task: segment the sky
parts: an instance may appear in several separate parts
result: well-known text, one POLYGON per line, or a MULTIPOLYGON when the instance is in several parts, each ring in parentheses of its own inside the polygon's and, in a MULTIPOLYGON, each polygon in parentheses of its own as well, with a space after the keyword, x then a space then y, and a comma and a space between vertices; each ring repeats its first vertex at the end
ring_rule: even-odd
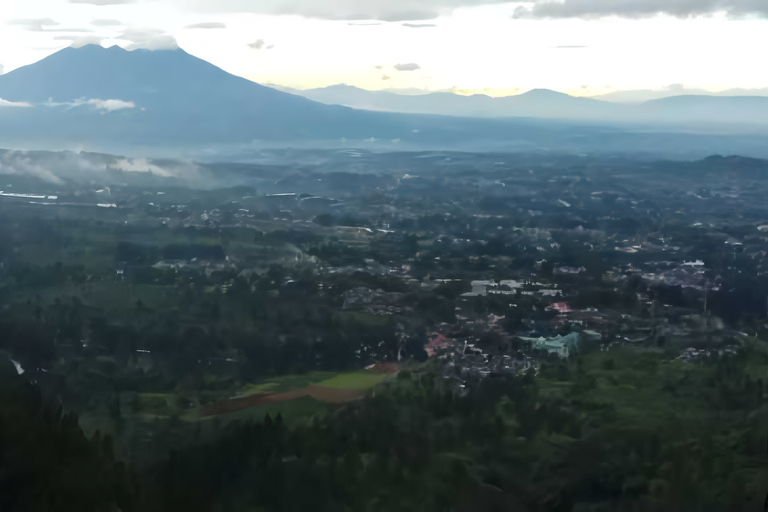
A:
POLYGON ((128 48, 166 49, 179 47, 230 72, 260 83, 304 89, 343 83, 371 90, 400 89, 505 95, 541 88, 587 96, 632 89, 747 89, 768 87, 768 69, 761 54, 768 39, 768 0, 540 0, 525 2, 504 2, 488 0, 195 0, 0 0, 0 74, 31 63, 70 45, 97 44, 128 48))

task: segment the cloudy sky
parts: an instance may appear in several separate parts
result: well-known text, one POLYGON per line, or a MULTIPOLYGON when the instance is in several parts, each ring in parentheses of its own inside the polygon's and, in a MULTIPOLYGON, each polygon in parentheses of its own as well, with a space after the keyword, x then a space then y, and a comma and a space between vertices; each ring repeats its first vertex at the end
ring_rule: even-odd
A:
POLYGON ((548 88, 573 94, 590 95, 628 89, 701 88, 713 90, 768 87, 768 71, 762 54, 768 40, 768 0, 540 0, 525 2, 506 2, 485 0, 0 0, 0 73, 34 62, 64 47, 92 43, 129 48, 163 49, 177 46, 232 73, 260 82, 305 89, 343 83, 369 89, 413 89, 514 94, 534 88, 548 88))

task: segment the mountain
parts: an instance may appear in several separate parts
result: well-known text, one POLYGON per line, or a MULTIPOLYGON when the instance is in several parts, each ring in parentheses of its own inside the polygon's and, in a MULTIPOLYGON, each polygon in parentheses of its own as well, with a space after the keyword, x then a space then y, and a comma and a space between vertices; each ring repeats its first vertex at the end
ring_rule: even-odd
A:
POLYGON ((298 96, 278 91, 230 74, 181 50, 141 50, 127 51, 117 46, 106 48, 96 45, 88 45, 81 48, 66 48, 38 62, 0 76, 0 97, 7 102, 26 103, 32 107, 0 107, 0 135, 5 140, 85 143, 96 146, 117 141, 138 145, 219 143, 224 144, 244 144, 256 140, 280 141, 383 138, 390 139, 412 135, 439 123, 425 119, 418 119, 400 115, 359 111, 343 107, 323 105, 298 96))
POLYGON ((576 97, 545 89, 535 89, 519 95, 494 98, 484 95, 463 96, 447 92, 438 92, 415 96, 382 91, 369 91, 346 85, 335 85, 323 88, 290 92, 318 102, 378 111, 494 118, 507 117, 526 117, 584 122, 596 122, 625 125, 629 124, 669 128, 671 126, 700 128, 702 124, 711 125, 768 125, 768 97, 759 95, 762 90, 735 89, 714 95, 705 91, 693 91, 689 94, 671 94, 656 98, 650 93, 663 91, 626 91, 600 97, 576 97), (599 98, 609 98, 613 101, 603 101, 599 98))
MULTIPOLYGON (((739 153, 751 156, 768 156, 764 132, 748 134, 736 130, 724 135, 715 124, 700 133, 685 125, 686 118, 700 124, 707 105, 683 98, 639 106, 618 105, 587 98, 577 98, 547 90, 535 90, 519 96, 495 99, 485 96, 462 97, 447 93, 394 97, 390 92, 375 93, 339 87, 325 93, 344 95, 379 111, 324 104, 232 75, 181 50, 127 50, 90 45, 64 49, 38 62, 0 76, 0 146, 8 148, 75 149, 147 156, 189 156, 210 159, 223 155, 246 154, 263 147, 334 148, 356 147, 377 150, 449 149, 475 151, 506 151, 627 152, 688 158, 718 153, 739 153)), ((768 110, 768 98, 714 99, 721 100, 714 122, 760 119, 768 110)))
POLYGON ((467 96, 459 95, 449 92, 436 92, 418 95, 407 95, 384 91, 368 91, 351 86, 340 84, 322 88, 303 90, 284 90, 324 104, 342 105, 358 109, 408 113, 432 114, 475 117, 526 117, 588 120, 601 119, 618 114, 622 107, 590 98, 573 97, 565 94, 545 89, 535 89, 520 95, 495 98, 480 94, 467 96))
POLYGON ((714 96, 758 96, 763 97, 768 96, 768 88, 754 89, 749 89, 735 88, 717 92, 713 92, 702 89, 676 89, 653 90, 631 90, 619 91, 590 97, 594 99, 608 102, 625 103, 641 103, 646 101, 666 98, 684 95, 714 96))
POLYGON ((768 97, 756 96, 723 96, 681 95, 644 102, 636 108, 635 117, 640 120, 657 123, 672 123, 684 120, 688 123, 711 123, 716 122, 722 125, 730 124, 753 125, 766 125, 768 121, 768 97))
MULTIPOLYGON (((309 99, 270 88, 230 74, 181 50, 125 50, 117 46, 106 48, 96 45, 62 50, 38 62, 0 76, 0 97, 6 103, 30 105, 26 107, 0 106, 0 139, 5 146, 53 149, 84 148, 89 150, 112 152, 173 148, 200 149, 262 145, 304 147, 333 147, 373 145, 378 148, 427 148, 440 149, 461 147, 474 149, 505 148, 533 150, 555 146, 581 152, 586 130, 566 130, 566 125, 533 119, 495 120, 373 111, 318 103, 309 99)), ((567 110, 565 103, 600 103, 593 100, 576 99, 548 91, 534 91, 521 103, 520 116, 535 116, 544 108, 567 110)), ((453 95, 445 94, 426 100, 435 103, 433 114, 451 113, 440 108, 440 101, 453 99, 453 95)), ((425 96, 409 97, 416 103, 425 96)), ((464 115, 476 115, 468 108, 464 115)))

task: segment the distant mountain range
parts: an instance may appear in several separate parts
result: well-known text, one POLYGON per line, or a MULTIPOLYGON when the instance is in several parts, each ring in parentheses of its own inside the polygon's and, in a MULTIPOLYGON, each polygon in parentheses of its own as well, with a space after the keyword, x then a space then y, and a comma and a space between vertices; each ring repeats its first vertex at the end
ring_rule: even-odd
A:
POLYGON ((376 150, 455 149, 478 151, 497 150, 510 151, 627 152, 695 157, 715 153, 739 153, 755 156, 768 156, 768 98, 683 96, 650 101, 639 105, 623 105, 587 98, 577 98, 547 90, 535 90, 519 96, 495 99, 485 96, 466 97, 445 93, 406 96, 385 92, 376 93, 345 86, 331 87, 300 95, 266 87, 228 73, 179 49, 151 51, 89 45, 79 48, 67 48, 31 65, 0 75, 0 148, 75 149, 149 155, 186 155, 209 158, 270 147, 366 148, 376 150))
POLYGON ((591 98, 603 101, 626 103, 639 103, 652 100, 684 95, 713 96, 723 97, 728 96, 751 96, 768 97, 768 88, 750 89, 735 88, 717 92, 713 92, 701 89, 688 89, 682 88, 672 88, 660 90, 631 90, 617 91, 601 95, 591 96, 591 98))
POLYGON ((687 125, 698 123, 768 125, 768 91, 735 89, 716 94, 693 90, 675 94, 666 94, 662 91, 629 91, 588 98, 573 96, 545 89, 537 89, 518 95, 495 98, 481 94, 466 96, 445 92, 437 92, 418 95, 405 95, 387 91, 369 91, 346 85, 334 85, 328 87, 304 90, 284 88, 279 89, 325 104, 341 105, 359 109, 393 112, 448 115, 474 117, 530 117, 565 120, 644 124, 687 125), (752 95, 761 92, 766 95, 752 95))

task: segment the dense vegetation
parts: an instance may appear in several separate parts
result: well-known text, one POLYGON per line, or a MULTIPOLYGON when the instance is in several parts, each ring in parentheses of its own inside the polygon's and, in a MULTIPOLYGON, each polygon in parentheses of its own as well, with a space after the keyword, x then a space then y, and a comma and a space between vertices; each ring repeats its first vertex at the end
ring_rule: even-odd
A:
POLYGON ((180 178, 108 173, 91 182, 46 182, 20 176, 3 176, 5 189, 53 197, 44 204, 21 195, 0 196, 0 510, 244 511, 745 510, 758 506, 768 488, 766 381, 768 377, 768 245, 763 162, 732 158, 679 163, 532 155, 393 154, 350 157, 327 155, 315 165, 211 165, 205 188, 180 178), (563 352, 563 339, 579 341, 563 352))

